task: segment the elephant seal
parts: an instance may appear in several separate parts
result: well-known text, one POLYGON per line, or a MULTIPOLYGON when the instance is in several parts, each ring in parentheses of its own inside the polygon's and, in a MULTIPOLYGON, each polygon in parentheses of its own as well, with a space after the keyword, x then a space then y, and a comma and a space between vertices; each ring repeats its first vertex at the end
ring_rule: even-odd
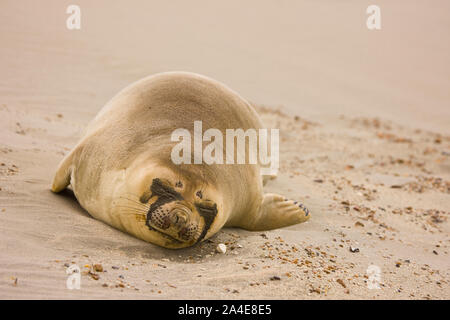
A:
POLYGON ((236 93, 221 83, 200 75, 183 72, 168 72, 147 77, 132 84, 121 91, 104 106, 88 127, 84 136, 75 147, 61 162, 53 180, 52 192, 60 192, 70 184, 79 203, 95 218, 145 241, 167 248, 181 248, 191 246, 214 235, 223 227, 238 227, 254 231, 274 229, 306 221, 309 217, 309 212, 303 205, 276 194, 264 194, 260 164, 175 164, 171 159, 171 151, 175 144, 171 139, 172 132, 180 127, 192 131, 194 121, 201 120, 204 129, 215 128, 225 134, 226 129, 259 129, 263 127, 258 115, 251 105, 236 93))

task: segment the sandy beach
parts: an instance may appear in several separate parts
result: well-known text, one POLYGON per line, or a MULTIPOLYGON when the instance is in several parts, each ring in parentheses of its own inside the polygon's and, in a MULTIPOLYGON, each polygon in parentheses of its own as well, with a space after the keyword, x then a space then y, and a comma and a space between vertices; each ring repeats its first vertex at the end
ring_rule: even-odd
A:
POLYGON ((450 299, 450 67, 449 58, 450 2, 437 0, 432 6, 424 1, 376 1, 382 12, 382 30, 368 30, 366 9, 373 1, 245 1, 210 2, 202 1, 134 1, 130 3, 105 1, 75 1, 82 11, 81 30, 66 29, 66 9, 73 1, 4 1, 0 3, 0 271, 0 299, 450 299), (127 85, 150 74, 177 70, 199 73, 221 81, 250 101, 268 128, 280 128, 280 170, 277 178, 268 182, 264 190, 302 201, 311 210, 311 219, 306 223, 266 232, 250 232, 239 229, 224 229, 212 238, 189 249, 169 250, 136 239, 88 216, 69 190, 54 195, 49 188, 58 164, 82 136, 87 125, 108 100, 127 85), (76 263, 82 270, 80 291, 66 289, 66 268, 76 263), (379 289, 368 289, 370 265, 379 268, 379 289), (225 255, 214 250, 220 242, 228 246, 225 255))

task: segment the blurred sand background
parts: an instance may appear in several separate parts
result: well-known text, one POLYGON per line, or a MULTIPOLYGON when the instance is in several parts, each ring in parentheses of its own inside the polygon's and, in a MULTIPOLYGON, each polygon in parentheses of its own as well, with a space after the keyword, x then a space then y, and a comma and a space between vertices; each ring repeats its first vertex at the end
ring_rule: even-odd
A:
POLYGON ((450 299, 449 277, 450 131, 450 68, 449 57, 450 3, 446 1, 328 1, 109 1, 22 1, 1 0, 0 8, 0 298, 142 298, 157 299, 216 298, 337 299, 367 298, 450 299), (304 224, 263 233, 254 233, 227 228, 208 242, 182 251, 169 251, 137 240, 89 217, 69 193, 54 195, 48 189, 59 160, 75 145, 90 120, 111 97, 128 84, 152 73, 177 70, 201 73, 225 83, 255 105, 269 127, 281 128, 281 165, 279 177, 266 186, 267 191, 280 193, 301 200, 312 211, 312 219, 304 224), (66 290, 66 264, 77 263, 83 270, 81 290, 66 290), (371 3, 381 6, 382 30, 371 31, 366 28, 366 9, 371 3), (81 30, 66 29, 66 7, 72 3, 81 6, 81 30), (368 290, 366 269, 371 264, 381 267, 381 290, 368 290), (219 242, 229 243, 226 255, 213 252, 219 242), (93 271, 92 264, 101 264, 105 272, 93 271))

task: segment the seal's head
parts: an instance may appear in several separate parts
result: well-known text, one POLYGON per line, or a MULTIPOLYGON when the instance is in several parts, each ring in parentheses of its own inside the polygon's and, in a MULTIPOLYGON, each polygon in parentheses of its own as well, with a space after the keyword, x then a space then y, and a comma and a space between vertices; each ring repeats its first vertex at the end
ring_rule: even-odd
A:
POLYGON ((123 172, 123 184, 117 183, 120 187, 113 191, 113 202, 110 210, 114 219, 111 223, 120 229, 148 242, 167 248, 175 249, 189 247, 214 235, 226 222, 223 197, 220 191, 221 185, 217 183, 218 179, 210 167, 183 165, 174 165, 168 162, 159 164, 147 163, 145 157, 135 161, 123 172))
POLYGON ((145 193, 140 197, 140 202, 150 204, 146 217, 145 224, 151 232, 156 232, 163 238, 162 245, 168 248, 180 248, 190 246, 205 239, 218 213, 217 205, 212 201, 204 198, 201 190, 194 192, 196 188, 183 188, 183 184, 180 180, 174 183, 156 177, 152 182, 149 193, 145 193))

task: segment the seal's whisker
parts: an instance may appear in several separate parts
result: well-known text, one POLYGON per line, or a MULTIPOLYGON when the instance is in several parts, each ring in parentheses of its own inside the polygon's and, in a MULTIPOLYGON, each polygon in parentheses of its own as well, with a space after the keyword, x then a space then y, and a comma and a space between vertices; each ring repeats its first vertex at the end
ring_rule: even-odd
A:
POLYGON ((138 210, 142 210, 146 208, 141 207, 137 207, 132 205, 117 203, 115 203, 115 207, 125 207, 134 209, 138 210))
POLYGON ((146 215, 148 211, 142 212, 144 210, 137 208, 135 208, 126 206, 122 206, 118 205, 120 206, 116 206, 116 208, 127 209, 131 211, 129 212, 131 212, 142 215, 146 215))
POLYGON ((116 203, 116 206, 123 205, 121 206, 126 206, 137 209, 138 210, 144 210, 149 211, 147 210, 151 207, 146 206, 148 207, 137 206, 131 203, 116 203))
POLYGON ((122 211, 121 209, 120 213, 122 214, 131 215, 142 216, 146 216, 146 214, 144 213, 140 213, 133 211, 122 211))
POLYGON ((131 207, 139 209, 147 209, 151 207, 149 206, 137 206, 135 203, 131 202, 120 201, 116 201, 115 204, 116 205, 122 205, 131 207))
POLYGON ((141 212, 137 210, 126 208, 120 208, 119 206, 120 213, 130 213, 142 215, 146 215, 148 213, 141 212), (123 209, 128 209, 126 210, 123 209))
POLYGON ((149 208, 149 206, 137 206, 133 203, 127 203, 119 202, 115 202, 116 207, 118 205, 120 205, 127 206, 138 209, 145 210, 143 209, 148 210, 149 208))
POLYGON ((126 192, 122 193, 129 196, 130 196, 136 199, 136 201, 139 201, 139 197, 137 196, 135 195, 137 194, 126 192))
POLYGON ((119 203, 124 203, 122 204, 130 205, 141 208, 148 208, 151 206, 147 205, 139 204, 135 202, 125 198, 118 198, 120 199, 116 202, 119 203))
POLYGON ((124 199, 136 204, 140 206, 146 207, 147 205, 140 202, 136 200, 128 198, 121 196, 123 197, 119 197, 119 199, 124 199))
POLYGON ((128 192, 123 192, 124 195, 126 195, 130 196, 135 199, 135 200, 140 202, 139 199, 138 195, 137 197, 136 194, 128 192))

